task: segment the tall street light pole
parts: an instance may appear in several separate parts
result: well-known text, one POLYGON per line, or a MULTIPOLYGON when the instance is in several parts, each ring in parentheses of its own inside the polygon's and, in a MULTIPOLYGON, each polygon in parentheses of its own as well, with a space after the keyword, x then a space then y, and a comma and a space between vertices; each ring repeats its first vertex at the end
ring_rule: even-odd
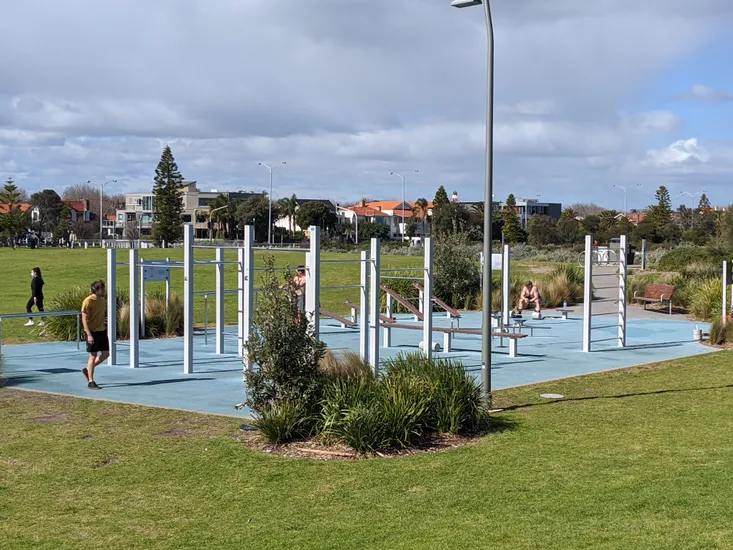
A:
MULTIPOLYGON (((269 201, 268 228, 268 246, 272 245, 271 235, 272 225, 272 201, 273 179, 273 170, 279 165, 268 166, 270 165, 260 162, 259 161, 258 165, 266 167, 268 169, 270 176, 269 189, 269 193, 268 197, 269 201)), ((287 161, 282 161, 281 164, 285 165, 287 161)))
POLYGON ((492 270, 491 265, 492 243, 492 214, 493 204, 492 200, 493 180, 493 104, 494 86, 493 82, 494 70, 494 32, 490 4, 490 0, 453 0, 451 6, 458 8, 464 8, 483 4, 487 34, 487 89, 486 124, 485 183, 484 220, 484 235, 483 250, 485 261, 485 267, 483 271, 482 293, 482 387, 485 398, 490 407, 492 401, 491 378, 491 324, 492 320, 491 299, 492 294, 491 287, 492 270))
MULTIPOLYGON (((621 189, 624 193, 624 216, 626 217, 628 216, 627 199, 627 188, 623 186, 614 183, 613 187, 621 189)), ((636 184, 637 187, 641 187, 641 184, 636 184)))
MULTIPOLYGON (((404 241, 405 235, 405 217, 404 213, 405 201, 405 185, 406 177, 398 173, 392 172, 391 171, 391 175, 394 175, 398 177, 402 180, 402 226, 401 233, 402 241, 404 241)), ((420 171, 416 168, 413 172, 417 173, 420 171)))
MULTIPOLYGON (((103 244, 103 223, 104 217, 103 198, 103 194, 104 188, 107 184, 112 183, 117 183, 117 179, 113 179, 106 182, 100 184, 100 216, 99 214, 100 222, 100 248, 103 244)), ((87 180, 87 184, 92 184, 91 180, 87 180)))
POLYGON ((213 239, 213 221, 212 214, 217 211, 225 209, 229 207, 230 206, 226 205, 224 206, 218 207, 212 210, 210 210, 209 215, 210 228, 209 229, 209 240, 213 239))

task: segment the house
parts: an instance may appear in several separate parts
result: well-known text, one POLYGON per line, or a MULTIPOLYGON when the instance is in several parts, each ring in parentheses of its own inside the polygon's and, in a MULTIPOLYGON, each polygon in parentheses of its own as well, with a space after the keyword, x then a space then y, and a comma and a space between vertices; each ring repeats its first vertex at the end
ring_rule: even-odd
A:
MULTIPOLYGON (((522 198, 516 200, 515 210, 519 217, 522 229, 526 230, 529 221, 532 217, 540 215, 546 215, 556 220, 560 219, 562 212, 562 203, 556 203, 542 202, 536 199, 530 199, 522 198)), ((502 208, 506 205, 502 202, 502 208)))
POLYGON ((419 238, 430 233, 430 217, 432 216, 433 202, 428 202, 427 211, 423 212, 415 202, 390 201, 377 201, 367 202, 363 200, 358 205, 347 208, 339 208, 339 216, 343 222, 347 220, 351 223, 360 222, 382 223, 388 225, 390 238, 401 238, 410 219, 418 222, 415 236, 419 238))
POLYGON ((648 213, 641 211, 634 212, 629 212, 626 216, 627 218, 632 224, 637 225, 643 221, 646 217, 648 213))
MULTIPOLYGON (((14 206, 19 208, 22 213, 27 213, 32 207, 32 205, 28 203, 20 203, 14 206)), ((9 204, 0 203, 0 215, 7 214, 10 210, 9 204)))
MULTIPOLYGON (((76 223, 77 221, 90 222, 93 215, 89 207, 89 199, 84 199, 82 200, 68 200, 55 203, 54 207, 57 211, 61 211, 66 206, 68 206, 70 210, 71 223, 76 223)), ((41 221, 41 213, 39 207, 35 206, 30 209, 31 221, 35 223, 41 221)))

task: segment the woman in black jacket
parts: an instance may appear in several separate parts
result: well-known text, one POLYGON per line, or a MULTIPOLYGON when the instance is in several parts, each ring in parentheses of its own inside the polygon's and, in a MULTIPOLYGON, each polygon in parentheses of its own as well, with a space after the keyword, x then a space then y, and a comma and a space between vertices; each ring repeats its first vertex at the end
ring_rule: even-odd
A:
MULTIPOLYGON (((35 305, 40 313, 44 311, 43 298, 44 300, 43 291, 44 281, 42 277, 40 267, 33 267, 31 274, 32 278, 31 287, 32 295, 27 304, 27 313, 32 313, 32 307, 35 305)), ((30 317, 28 322, 24 326, 33 326, 34 324, 33 319, 30 317)), ((42 319, 39 325, 43 326, 44 323, 42 319)))

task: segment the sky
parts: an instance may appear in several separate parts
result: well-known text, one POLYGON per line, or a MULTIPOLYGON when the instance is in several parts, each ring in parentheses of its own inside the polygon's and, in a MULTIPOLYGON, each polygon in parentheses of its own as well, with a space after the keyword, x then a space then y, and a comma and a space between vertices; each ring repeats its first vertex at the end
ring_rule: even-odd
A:
MULTIPOLYGON (((483 199, 487 63, 485 22, 482 8, 456 9, 446 0, 107 0, 0 0, 4 23, 0 47, 0 178, 12 177, 29 192, 87 182, 119 181, 106 187, 117 192, 149 191, 162 148, 169 143, 183 176, 205 190, 268 190, 269 174, 258 162, 276 164, 272 195, 337 200, 402 199, 402 181, 391 172, 406 175, 406 199, 432 198, 440 184, 466 201, 483 199)), ((592 202, 622 211, 625 187, 629 210, 652 204, 657 186, 667 185, 676 204, 695 202, 703 190, 715 205, 732 204, 733 164, 733 2, 727 0, 491 0, 495 33, 494 193, 498 201, 509 194, 561 203, 592 202)))

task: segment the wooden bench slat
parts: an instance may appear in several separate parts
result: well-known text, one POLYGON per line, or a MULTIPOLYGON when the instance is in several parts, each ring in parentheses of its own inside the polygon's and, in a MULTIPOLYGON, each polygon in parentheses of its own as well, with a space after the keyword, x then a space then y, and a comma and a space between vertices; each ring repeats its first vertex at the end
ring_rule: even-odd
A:
MULTIPOLYGON (((443 309, 453 317, 456 318, 460 318, 461 314, 455 309, 449 306, 444 302, 437 297, 433 296, 432 301, 437 305, 443 309)), ((424 292, 423 286, 419 283, 415 282, 414 285, 420 292, 424 292)))
POLYGON ((382 290, 388 294, 396 301, 411 313, 419 320, 423 320, 424 316, 415 306, 411 304, 404 298, 393 290, 388 287, 384 285, 381 285, 382 290))
MULTIPOLYGON (((384 315, 380 314, 379 317, 383 322, 390 323, 396 323, 398 319, 394 318, 388 317, 384 315)), ((344 304, 353 309, 357 312, 360 312, 360 306, 351 302, 347 299, 344 304)))
POLYGON ((352 328, 356 327, 358 325, 352 321, 341 316, 335 314, 323 308, 320 308, 320 314, 335 320, 347 327, 352 328))
MULTIPOLYGON (((431 329, 435 332, 455 334, 462 334, 481 335, 481 330, 479 329, 456 328, 442 327, 434 327, 431 329)), ((423 330, 423 326, 393 323, 380 325, 385 328, 390 328, 416 330, 423 330)), ((527 334, 520 334, 500 332, 493 332, 492 335, 511 339, 527 338, 527 334)))

